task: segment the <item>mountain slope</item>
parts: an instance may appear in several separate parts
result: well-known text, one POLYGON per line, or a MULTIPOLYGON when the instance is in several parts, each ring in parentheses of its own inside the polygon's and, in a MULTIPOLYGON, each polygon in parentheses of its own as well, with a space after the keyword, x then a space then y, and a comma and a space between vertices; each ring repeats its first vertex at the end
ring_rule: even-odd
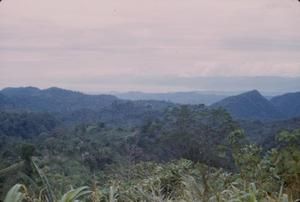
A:
POLYGON ((239 127, 241 127, 245 132, 249 140, 257 144, 264 144, 267 148, 275 147, 275 138, 281 131, 286 130, 291 131, 296 129, 299 128, 300 124, 300 117, 296 118, 280 120, 277 120, 265 122, 254 120, 255 121, 249 120, 251 121, 245 120, 239 120, 239 127))
POLYGON ((33 111, 40 111, 57 112, 72 111, 82 109, 86 109, 99 110, 111 105, 115 101, 119 99, 114 96, 108 95, 88 95, 81 93, 63 89, 57 88, 50 88, 43 90, 37 88, 31 87, 26 87, 22 88, 6 88, 1 91, 0 92, 3 95, 18 109, 33 111))
POLYGON ((0 109, 5 109, 13 107, 13 104, 12 103, 7 97, 0 93, 0 109))
POLYGON ((227 110, 234 118, 239 119, 253 119, 262 120, 279 119, 284 117, 271 103, 256 90, 253 90, 239 95, 233 96, 228 97, 212 105, 211 107, 216 108, 221 107, 227 110))
POLYGON ((32 87, 26 87, 22 88, 7 88, 0 91, 0 110, 10 112, 20 113, 25 112, 47 112, 67 124, 80 123, 91 123, 102 122, 107 124, 120 125, 137 125, 142 124, 144 120, 150 119, 154 117, 160 117, 165 110, 169 107, 174 106, 174 104, 163 101, 136 101, 122 100, 110 95, 87 95, 82 93, 56 88, 51 88, 43 90, 32 87))
POLYGON ((274 97, 270 100, 273 105, 282 113, 286 115, 287 117, 291 118, 296 117, 300 117, 300 92, 296 92, 294 93, 289 93, 279 96, 274 97))

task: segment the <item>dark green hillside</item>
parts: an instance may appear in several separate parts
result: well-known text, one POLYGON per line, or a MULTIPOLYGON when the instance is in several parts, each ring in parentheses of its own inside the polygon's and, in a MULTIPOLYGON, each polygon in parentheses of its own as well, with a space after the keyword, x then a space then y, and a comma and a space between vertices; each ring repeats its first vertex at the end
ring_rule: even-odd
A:
POLYGON ((300 92, 295 92, 297 93, 289 93, 279 96, 274 97, 270 100, 273 105, 282 113, 291 118, 294 117, 300 117, 300 92))
POLYGON ((114 125, 130 126, 132 127, 137 126, 141 126, 145 121, 154 119, 163 116, 164 112, 169 108, 176 106, 172 103, 161 101, 117 101, 112 104, 112 106, 101 111, 101 121, 114 125))
POLYGON ((222 166, 232 166, 232 159, 226 154, 229 154, 227 138, 230 133, 236 129, 236 125, 227 113, 221 110, 210 110, 201 106, 183 106, 169 109, 167 113, 161 115, 161 117, 156 117, 143 122, 142 126, 132 124, 133 127, 122 127, 118 124, 100 122, 92 124, 80 124, 51 134, 47 136, 43 136, 39 137, 38 145, 44 156, 54 155, 58 155, 59 158, 76 160, 86 169, 97 170, 105 168, 107 165, 118 162, 137 161, 151 160, 158 161, 168 161, 176 159, 185 158, 195 161, 207 162, 209 165, 222 166))
POLYGON ((59 121, 49 114, 43 113, 14 113, 0 112, 0 136, 12 136, 26 138, 33 138, 41 134, 42 133, 47 133, 51 131, 56 127, 59 125, 59 121))
POLYGON ((281 120, 271 121, 267 122, 257 121, 250 121, 240 120, 239 123, 240 127, 245 130, 245 132, 247 136, 250 141, 257 144, 262 145, 267 148, 271 148, 276 146, 275 142, 275 136, 284 130, 288 130, 290 131, 296 129, 300 127, 300 118, 291 118, 293 119, 281 120))
POLYGON ((279 119, 283 119, 284 115, 278 110, 264 97, 256 90, 254 90, 239 95, 233 96, 231 96, 220 101, 212 105, 211 107, 216 108, 221 107, 227 110, 235 119, 266 120, 279 119))
POLYGON ((173 159, 184 158, 196 161, 204 162, 210 165, 219 166, 230 166, 230 161, 226 155, 229 151, 226 148, 228 135, 234 130, 236 129, 236 123, 231 119, 230 115, 223 110, 208 109, 202 105, 183 105, 185 106, 176 107, 171 109, 161 118, 147 123, 142 129, 141 135, 139 136, 138 145, 144 149, 151 159, 158 160, 156 159, 167 161, 173 159))
MULTIPOLYGON (((20 143, 20 138, 27 138, 27 136, 37 134, 30 142, 34 144, 46 165, 51 169, 49 175, 67 172, 69 168, 74 166, 81 172, 92 175, 93 172, 99 172, 112 164, 124 163, 125 164, 148 160, 160 161, 160 162, 183 158, 207 163, 211 165, 229 167, 233 165, 229 154, 227 138, 230 133, 236 129, 236 125, 225 111, 219 110, 210 110, 201 105, 197 106, 185 106, 169 108, 167 112, 159 115, 152 116, 152 107, 157 108, 156 103, 146 103, 141 101, 135 106, 131 102, 125 103, 115 108, 123 116, 116 119, 116 123, 112 122, 97 122, 90 124, 79 124, 54 130, 50 130, 56 125, 46 125, 41 116, 37 114, 20 115, 10 114, 5 115, 14 118, 13 127, 9 130, 15 135, 15 140, 10 139, 10 142, 20 143), (148 119, 143 122, 139 119, 139 124, 136 124, 138 117, 144 114, 148 119), (125 123, 126 119, 130 123, 125 127, 120 127, 119 120, 125 123), (25 126, 29 124, 31 131, 28 131, 25 126), (42 132, 47 133, 46 135, 37 136, 42 132), (40 126, 36 124, 36 117, 39 121, 40 126), (25 118, 27 120, 26 124, 22 124, 25 118), (146 104, 148 111, 144 109, 146 104), (132 125, 131 129, 128 125, 132 125)), ((6 147, 6 152, 9 151, 13 157, 19 153, 12 148, 10 149, 6 147)), ((74 182, 74 178, 70 175, 70 179, 74 182)), ((25 143, 30 141, 24 139, 25 143)), ((4 118, 10 120, 13 118, 4 118)))
POLYGON ((32 140, 32 145, 24 145, 18 148, 26 148, 16 151, 8 147, 3 151, 1 146, 0 193, 5 195, 10 187, 17 183, 25 184, 29 192, 27 196, 31 199, 36 198, 40 194, 45 198, 50 196, 46 191, 51 189, 51 196, 61 198, 69 189, 70 185, 77 187, 88 185, 84 190, 92 190, 82 195, 87 202, 94 197, 99 197, 97 201, 107 201, 111 200, 125 202, 131 199, 135 201, 154 201, 158 199, 164 202, 166 197, 170 201, 201 201, 205 199, 215 201, 215 197, 222 197, 223 201, 243 201, 246 197, 247 201, 263 201, 270 199, 281 202, 299 198, 297 190, 299 186, 298 173, 299 149, 295 141, 299 141, 299 131, 286 132, 274 140, 281 145, 264 156, 259 147, 246 143, 243 139, 243 134, 225 111, 208 109, 203 106, 182 106, 169 109, 162 117, 148 122, 141 128, 130 129, 107 127, 104 123, 92 124, 81 124, 73 127, 56 130, 45 136, 40 136, 32 140), (235 166, 235 171, 228 170, 229 165, 235 166), (35 157, 25 159, 22 156, 34 155, 35 157), (26 163, 26 159, 33 159, 30 166, 30 161, 26 163), (185 158, 191 160, 175 160, 185 158))
POLYGON ((0 105, 5 106, 0 112, 0 200, 3 200, 10 187, 15 186, 7 196, 24 196, 23 201, 29 202, 36 201, 69 201, 61 198, 75 196, 87 202, 118 201, 122 202, 133 201, 219 201, 266 201, 291 202, 300 197, 297 190, 300 186, 299 165, 299 130, 300 120, 296 118, 288 120, 275 120, 274 107, 256 91, 229 98, 222 101, 232 114, 236 113, 248 120, 233 119, 227 111, 218 106, 210 107, 203 105, 178 105, 162 101, 135 101, 121 100, 111 96, 92 96, 56 88, 42 90, 31 88, 3 89, 4 95, 0 96, 0 105), (67 192, 72 187, 79 187, 85 185, 89 186, 67 192))
POLYGON ((126 127, 136 127, 140 126, 147 120, 157 118, 163 115, 164 111, 170 107, 176 106, 174 104, 166 102, 160 101, 128 101, 120 100, 112 103, 111 106, 101 109, 102 110, 83 109, 71 111, 54 113, 54 116, 61 120, 65 125, 69 125, 83 123, 93 123, 102 122, 106 124, 111 126, 126 127))

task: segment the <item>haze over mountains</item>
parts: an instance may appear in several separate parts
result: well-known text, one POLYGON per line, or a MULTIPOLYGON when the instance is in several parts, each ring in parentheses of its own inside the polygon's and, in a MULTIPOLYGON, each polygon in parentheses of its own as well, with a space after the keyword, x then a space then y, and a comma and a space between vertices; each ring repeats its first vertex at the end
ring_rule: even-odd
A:
MULTIPOLYGON (((137 92, 117 93, 112 93, 116 96, 121 99, 134 100, 160 100, 167 101, 179 104, 202 104, 209 105, 221 100, 228 96, 225 92, 200 92, 196 91, 192 92, 181 92, 159 93, 149 93, 139 92, 135 91, 137 92)), ((230 92, 231 95, 234 92, 230 92)))
POLYGON ((213 108, 225 108, 235 119, 258 120, 275 120, 298 117, 300 116, 300 92, 293 93, 289 93, 282 95, 273 97, 269 100, 255 90, 232 96, 210 94, 206 94, 195 92, 184 92, 164 94, 160 93, 154 93, 150 94, 135 92, 123 94, 118 94, 118 97, 111 95, 89 95, 78 92, 71 91, 53 87, 43 90, 33 87, 23 87, 21 88, 6 88, 0 91, 0 109, 16 109, 28 111, 51 112, 55 112, 59 113, 66 112, 72 113, 80 111, 81 114, 83 110, 90 115, 100 111, 107 111, 112 110, 117 111, 121 114, 133 113, 132 108, 137 111, 144 112, 148 110, 153 110, 160 111, 177 103, 182 104, 202 104, 209 105, 213 108))

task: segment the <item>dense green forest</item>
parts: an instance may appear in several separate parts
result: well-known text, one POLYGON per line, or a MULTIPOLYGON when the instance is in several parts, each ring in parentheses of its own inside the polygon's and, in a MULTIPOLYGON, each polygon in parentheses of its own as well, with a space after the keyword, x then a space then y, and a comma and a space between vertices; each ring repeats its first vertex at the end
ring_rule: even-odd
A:
POLYGON ((120 100, 111 96, 105 96, 105 102, 100 101, 102 96, 87 97, 83 94, 53 88, 43 93, 34 88, 24 89, 6 89, 4 98, 0 97, 0 190, 1 200, 6 202, 21 201, 114 201, 272 201, 280 202, 300 200, 300 123, 299 118, 279 120, 240 120, 232 117, 230 113, 220 107, 209 107, 202 105, 181 105, 158 101, 132 101, 120 100), (23 104, 19 98, 25 96, 27 100, 23 104), (43 101, 48 102, 49 106, 38 104, 43 101))

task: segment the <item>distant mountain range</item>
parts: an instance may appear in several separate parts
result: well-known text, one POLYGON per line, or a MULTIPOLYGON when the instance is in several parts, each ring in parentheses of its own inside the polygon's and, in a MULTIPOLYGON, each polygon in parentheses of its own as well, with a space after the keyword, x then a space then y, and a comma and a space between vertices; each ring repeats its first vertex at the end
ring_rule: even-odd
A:
POLYGON ((60 112, 65 111, 73 111, 81 109, 85 109, 98 110, 108 106, 115 101, 119 99, 114 96, 110 95, 88 95, 81 93, 62 89, 54 87, 43 90, 33 87, 23 87, 21 88, 6 88, 0 91, 0 101, 4 106, 1 107, 20 109, 32 111, 60 112))
POLYGON ((160 117, 163 112, 169 107, 174 105, 173 103, 162 101, 135 101, 123 100, 111 95, 90 95, 54 87, 42 90, 34 87, 23 87, 21 88, 6 88, 0 91, 0 111, 9 112, 45 112, 50 113, 65 123, 79 123, 102 122, 122 125, 123 124, 132 124, 137 125, 148 119, 155 117, 160 117))
POLYGON ((252 91, 246 92, 235 96, 231 96, 224 99, 211 105, 211 107, 216 108, 221 107, 227 110, 234 118, 239 119, 264 120, 274 120, 292 118, 300 116, 300 92, 286 94, 274 97, 269 100, 260 94, 256 89, 252 91))
POLYGON ((289 93, 282 95, 273 97, 269 100, 256 90, 247 92, 233 96, 228 96, 224 95, 194 92, 168 93, 169 94, 159 93, 142 93, 136 92, 114 95, 89 95, 78 92, 71 91, 53 87, 43 90, 33 87, 24 87, 20 88, 6 88, 0 91, 0 110, 16 111, 20 110, 25 111, 42 112, 69 113, 68 118, 82 120, 89 116, 92 119, 100 113, 102 118, 109 119, 126 119, 127 114, 137 120, 144 113, 153 115, 153 111, 160 112, 173 105, 171 102, 182 104, 197 104, 202 103, 208 105, 212 108, 225 108, 235 119, 254 120, 278 120, 296 117, 300 117, 300 92, 293 93, 289 93), (115 117, 110 114, 117 114, 115 117))
MULTIPOLYGON (((242 91, 198 91, 176 92, 153 93, 148 93, 136 91, 131 91, 127 92, 113 92, 107 93, 113 95, 121 99, 132 100, 152 100, 165 101, 172 102, 178 104, 201 104, 210 105, 222 100, 223 99, 229 96, 236 95, 237 95, 244 92, 242 91)), ((262 93, 267 99, 271 99, 273 97, 277 95, 281 95, 282 93, 281 92, 271 91, 263 91, 262 93)))
POLYGON ((202 104, 209 105, 221 100, 228 96, 229 95, 224 92, 198 92, 194 91, 196 92, 181 92, 159 93, 150 93, 136 92, 114 93, 112 94, 114 95, 121 99, 132 100, 158 100, 171 102, 179 104, 202 104))

